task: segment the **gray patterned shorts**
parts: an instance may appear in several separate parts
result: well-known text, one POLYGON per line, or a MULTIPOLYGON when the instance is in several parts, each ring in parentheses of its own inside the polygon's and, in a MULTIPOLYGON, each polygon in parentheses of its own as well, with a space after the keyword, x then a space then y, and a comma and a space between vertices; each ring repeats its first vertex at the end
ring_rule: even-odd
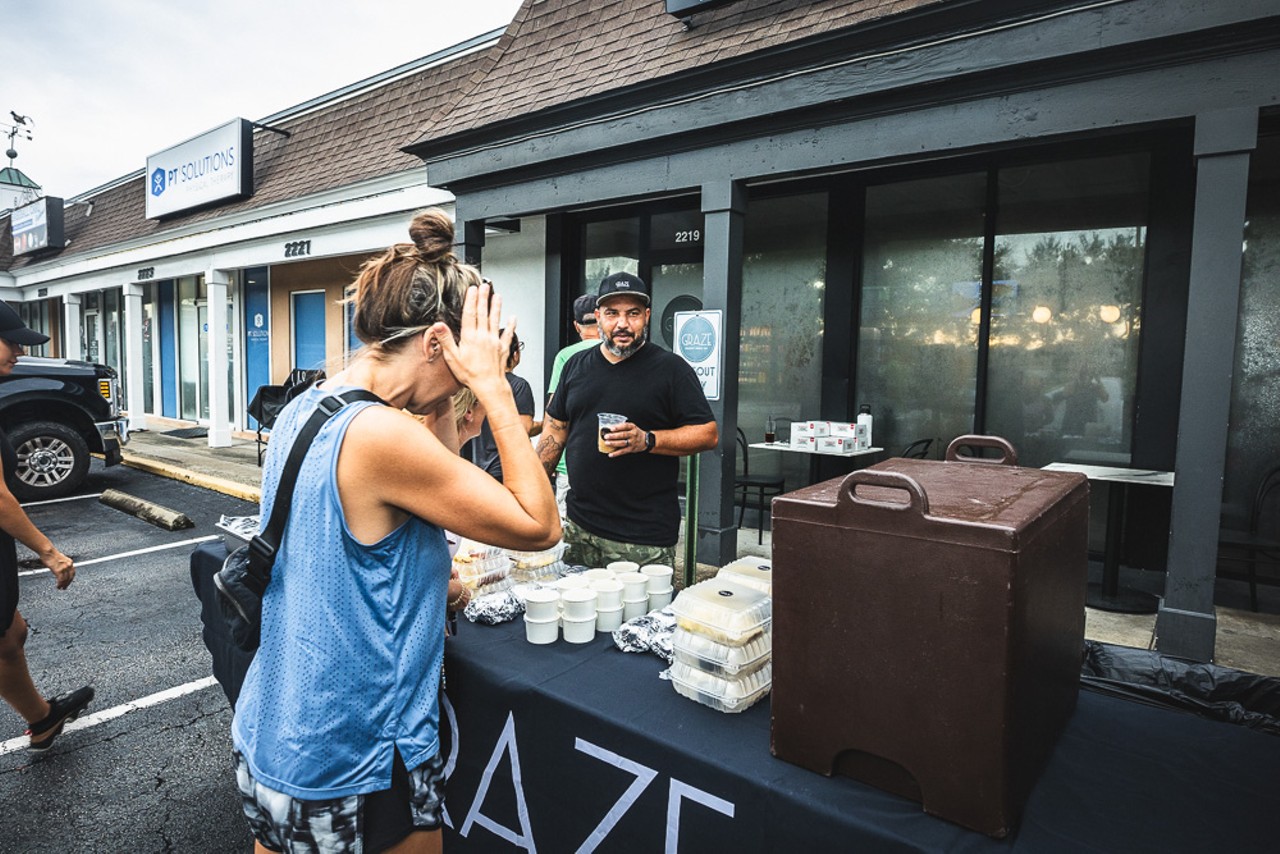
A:
POLYGON ((267 787, 254 779, 244 757, 233 749, 233 760, 244 812, 253 837, 269 850, 299 854, 318 852, 375 852, 394 845, 414 830, 433 830, 441 827, 445 784, 444 758, 438 754, 411 772, 405 772, 398 755, 391 790, 324 800, 300 800, 267 787), (401 776, 407 773, 407 787, 401 776))

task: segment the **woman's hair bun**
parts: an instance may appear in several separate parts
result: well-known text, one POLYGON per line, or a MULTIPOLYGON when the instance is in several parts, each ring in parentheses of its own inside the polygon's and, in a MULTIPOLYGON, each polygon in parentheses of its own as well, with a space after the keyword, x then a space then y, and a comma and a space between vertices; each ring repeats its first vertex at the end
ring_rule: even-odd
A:
POLYGON ((452 254, 454 231, 452 220, 440 209, 430 209, 416 214, 409 227, 409 234, 420 253, 424 262, 435 263, 452 254))

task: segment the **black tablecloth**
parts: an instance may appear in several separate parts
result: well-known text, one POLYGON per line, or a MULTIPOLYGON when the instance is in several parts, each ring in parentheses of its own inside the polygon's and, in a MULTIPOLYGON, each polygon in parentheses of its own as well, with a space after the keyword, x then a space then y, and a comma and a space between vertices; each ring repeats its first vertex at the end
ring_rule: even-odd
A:
MULTIPOLYGON (((604 634, 588 645, 530 646, 519 621, 494 628, 463 623, 459 635, 446 643, 446 720, 449 779, 447 805, 449 850, 628 851, 983 851, 1068 852, 1273 851, 1280 836, 1280 739, 1245 728, 1082 690, 1077 709, 1029 799, 1019 829, 1008 839, 994 840, 923 813, 917 804, 845 778, 826 778, 770 756, 768 698, 739 715, 722 714, 684 698, 659 676, 665 665, 654 656, 621 653, 604 634)), ((193 579, 217 569, 223 553, 220 545, 193 553, 193 579)))
POLYGON ((574 851, 593 837, 602 850, 659 851, 673 833, 684 851, 1116 851, 1273 851, 1280 832, 1280 739, 1239 727, 1082 690, 1077 710, 1028 802, 1018 831, 1006 840, 994 840, 923 813, 919 805, 848 779, 824 777, 770 756, 768 699, 738 715, 718 713, 681 696, 659 676, 665 665, 654 656, 621 653, 604 634, 591 645, 532 646, 525 641, 521 621, 498 627, 467 625, 446 646, 447 693, 458 721, 458 747, 449 784, 450 850, 512 850, 511 840, 529 840, 540 852, 574 851))

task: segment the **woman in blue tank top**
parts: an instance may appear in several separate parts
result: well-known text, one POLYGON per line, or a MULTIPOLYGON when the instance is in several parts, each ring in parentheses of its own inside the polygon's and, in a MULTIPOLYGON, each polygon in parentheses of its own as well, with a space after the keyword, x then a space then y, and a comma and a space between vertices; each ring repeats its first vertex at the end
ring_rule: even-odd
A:
POLYGON ((291 443, 322 397, 357 387, 370 391, 387 403, 352 402, 324 423, 300 469, 288 524, 263 601, 262 643, 247 674, 232 725, 237 780, 257 850, 439 851, 444 779, 438 734, 440 678, 450 561, 442 529, 497 546, 525 550, 548 548, 560 539, 559 518, 547 477, 528 440, 503 371, 511 333, 501 334, 500 302, 476 270, 452 256, 453 226, 443 211, 419 213, 409 228, 413 243, 397 244, 364 265, 349 292, 355 329, 364 346, 346 369, 292 401, 277 419, 264 467, 261 518, 267 519, 291 443), (506 478, 500 483, 460 457, 451 397, 468 387, 489 417, 506 478), (402 410, 427 417, 429 429, 402 410))

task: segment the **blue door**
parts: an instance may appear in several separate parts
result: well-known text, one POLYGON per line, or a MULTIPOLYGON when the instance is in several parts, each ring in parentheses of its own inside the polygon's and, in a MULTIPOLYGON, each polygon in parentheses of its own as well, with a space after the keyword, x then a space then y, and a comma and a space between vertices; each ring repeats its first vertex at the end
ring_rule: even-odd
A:
POLYGON ((293 367, 304 369, 323 369, 326 356, 325 335, 325 293, 321 291, 291 293, 291 315, 293 346, 293 367))

